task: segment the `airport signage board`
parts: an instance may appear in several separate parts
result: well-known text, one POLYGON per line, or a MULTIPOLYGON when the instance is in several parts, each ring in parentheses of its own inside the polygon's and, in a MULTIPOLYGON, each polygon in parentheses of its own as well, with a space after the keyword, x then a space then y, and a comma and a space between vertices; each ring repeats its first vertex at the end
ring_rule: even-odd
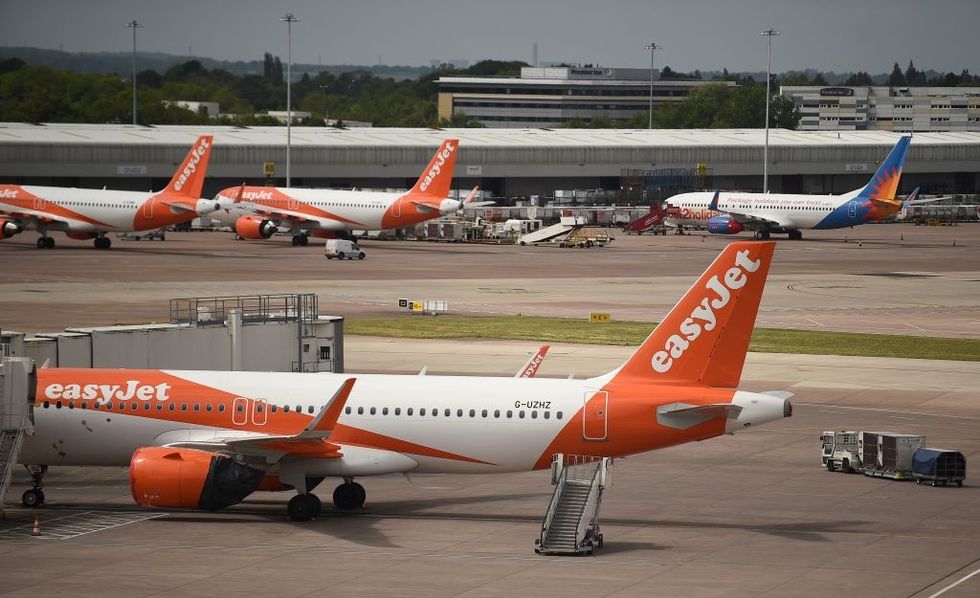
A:
POLYGON ((482 176, 482 165, 466 165, 466 176, 482 176))
POLYGON ((870 169, 867 163, 849 163, 845 164, 845 168, 844 168, 846 172, 866 172, 870 169))
POLYGON ((595 323, 608 323, 612 321, 611 313, 605 312, 590 312, 589 317, 589 321, 595 323))
POLYGON ((275 175, 275 169, 276 165, 274 161, 265 161, 263 169, 265 176, 270 177, 275 175))
POLYGON ((117 165, 117 174, 127 176, 141 176, 147 174, 147 166, 143 165, 117 165))
POLYGON ((847 87, 826 87, 820 89, 820 96, 837 96, 835 97, 845 96, 849 97, 854 95, 854 89, 847 87))

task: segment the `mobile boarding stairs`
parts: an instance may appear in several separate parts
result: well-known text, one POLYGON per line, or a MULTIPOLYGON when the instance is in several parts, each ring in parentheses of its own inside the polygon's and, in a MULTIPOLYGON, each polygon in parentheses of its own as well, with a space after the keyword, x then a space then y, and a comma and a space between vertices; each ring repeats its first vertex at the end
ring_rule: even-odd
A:
POLYGON ((32 413, 35 371, 32 359, 0 357, 0 518, 3 513, 2 507, 5 495, 11 481, 12 473, 17 464, 24 437, 33 433, 32 413))
POLYGON ((555 490, 541 529, 540 537, 535 540, 535 552, 539 554, 562 555, 592 554, 603 545, 603 537, 600 531, 599 514, 603 491, 611 479, 611 467, 614 459, 606 457, 597 457, 556 454, 553 458, 551 470, 555 490))

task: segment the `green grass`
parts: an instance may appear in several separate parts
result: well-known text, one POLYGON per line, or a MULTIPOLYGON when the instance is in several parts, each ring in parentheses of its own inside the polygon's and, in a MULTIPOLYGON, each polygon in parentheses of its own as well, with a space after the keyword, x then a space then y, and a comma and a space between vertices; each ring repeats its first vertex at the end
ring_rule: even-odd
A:
MULTIPOLYGON (((490 339, 634 346, 642 342, 654 327, 651 323, 622 321, 600 324, 577 319, 519 316, 495 316, 477 317, 446 315, 436 317, 404 314, 396 317, 374 318, 349 317, 345 322, 345 333, 357 335, 429 339, 490 339)), ((751 351, 771 353, 787 353, 980 361, 980 339, 923 337, 783 329, 756 328, 750 346, 751 351)))

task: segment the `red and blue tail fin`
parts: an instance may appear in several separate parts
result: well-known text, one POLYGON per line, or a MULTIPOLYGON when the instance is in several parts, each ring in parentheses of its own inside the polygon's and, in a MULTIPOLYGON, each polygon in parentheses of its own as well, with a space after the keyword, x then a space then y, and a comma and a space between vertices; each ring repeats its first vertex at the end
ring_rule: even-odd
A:
POLYGON ((911 140, 911 136, 903 136, 889 153, 865 187, 858 192, 856 196, 870 199, 884 201, 891 201, 895 199, 906 158, 908 148, 911 140))

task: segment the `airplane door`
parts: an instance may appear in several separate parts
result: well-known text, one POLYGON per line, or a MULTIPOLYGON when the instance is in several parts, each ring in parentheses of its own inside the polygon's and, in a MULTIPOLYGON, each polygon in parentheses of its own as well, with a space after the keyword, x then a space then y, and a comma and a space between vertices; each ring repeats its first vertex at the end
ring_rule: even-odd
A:
POLYGON ((155 203, 152 199, 150 199, 143 203, 142 209, 142 213, 144 218, 149 219, 153 219, 153 207, 155 203))
POLYGON ((286 204, 288 210, 295 211, 299 209, 299 201, 295 197, 291 196, 287 196, 287 200, 286 204))
POLYGON ((391 213, 394 218, 400 218, 401 214, 401 198, 397 198, 391 207, 391 213))
POLYGON ((608 430, 608 391, 587 391, 584 396, 583 419, 583 440, 598 441, 607 440, 608 430))
POLYGON ((252 423, 259 426, 267 424, 268 414, 268 402, 262 399, 256 399, 252 401, 252 423))
POLYGON ((34 209, 39 210, 44 210, 47 204, 47 200, 38 196, 34 196, 34 209))
POLYGON ((848 211, 849 217, 853 219, 854 218, 856 217, 856 213, 857 203, 856 201, 850 201, 848 207, 848 211))
POLYGON ((232 420, 234 425, 242 426, 248 424, 249 414, 249 401, 247 398, 239 397, 234 399, 232 407, 232 420))

